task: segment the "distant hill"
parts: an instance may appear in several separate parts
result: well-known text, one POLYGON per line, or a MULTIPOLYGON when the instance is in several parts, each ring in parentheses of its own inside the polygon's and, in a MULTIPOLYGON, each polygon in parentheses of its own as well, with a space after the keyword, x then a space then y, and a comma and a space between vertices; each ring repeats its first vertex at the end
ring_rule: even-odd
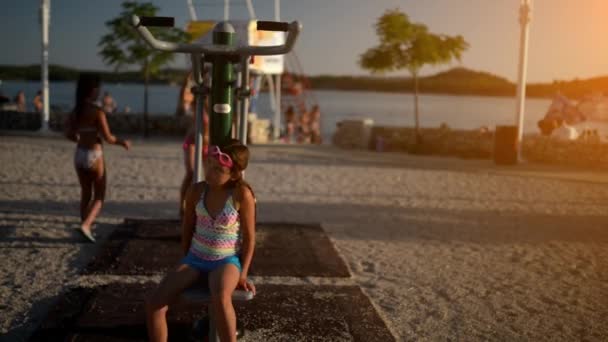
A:
MULTIPOLYGON (((27 80, 32 81, 40 79, 40 65, 19 66, 0 65, 0 80, 27 80)), ((99 74, 104 82, 117 83, 143 83, 143 79, 140 72, 134 71, 121 72, 101 71, 93 71, 99 74)), ((73 81, 77 80, 79 73, 90 70, 82 70, 56 65, 49 65, 49 79, 52 81, 73 81)), ((151 77, 150 83, 181 83, 188 71, 180 69, 164 69, 156 76, 151 77)))
MULTIPOLYGON (((487 72, 477 71, 459 67, 432 75, 419 78, 419 88, 421 93, 436 94, 499 96, 514 96, 516 91, 516 85, 505 78, 487 72)), ((345 76, 320 75, 308 77, 311 88, 352 91, 369 91, 409 93, 413 92, 413 79, 406 77, 345 76)), ((568 97, 577 98, 592 92, 608 92, 608 75, 584 80, 556 81, 549 83, 536 83, 527 85, 527 94, 531 97, 551 97, 558 89, 568 97)), ((39 65, 23 66, 14 66, 0 65, 0 80, 40 80, 40 69, 39 65)), ((116 72, 100 71, 103 82, 119 83, 142 83, 142 78, 140 72, 116 72)), ((49 76, 51 81, 72 81, 76 80, 81 70, 57 65, 50 65, 49 76)), ((180 69, 166 69, 161 71, 159 75, 152 77, 151 82, 165 84, 169 83, 180 84, 188 71, 180 69)))
MULTIPOLYGON (((453 94, 457 95, 464 94, 493 95, 510 95, 514 94, 515 86, 506 79, 484 72, 479 72, 470 70, 463 68, 456 68, 430 76, 419 78, 419 88, 422 93, 430 93, 453 94)), ((332 76, 322 75, 318 76, 309 77, 312 88, 319 89, 356 90, 392 92, 413 92, 414 83, 412 78, 406 77, 332 76)))
MULTIPOLYGON (((419 79, 419 89, 421 93, 463 95, 504 96, 514 96, 516 92, 516 84, 504 78, 487 72, 477 71, 459 67, 419 79)), ((331 89, 412 93, 414 85, 413 78, 405 77, 330 76, 322 75, 309 77, 312 89, 331 89)), ((578 98, 593 92, 608 92, 608 75, 585 80, 557 81, 550 83, 541 83, 527 84, 527 95, 531 97, 549 97, 559 90, 565 95, 572 98, 578 98)))
POLYGON ((568 97, 573 98, 580 98, 588 94, 596 92, 601 92, 608 95, 608 76, 603 76, 582 80, 576 79, 569 81, 565 81, 557 80, 550 84, 536 83, 527 85, 527 91, 530 96, 536 97, 549 96, 559 90, 568 97))

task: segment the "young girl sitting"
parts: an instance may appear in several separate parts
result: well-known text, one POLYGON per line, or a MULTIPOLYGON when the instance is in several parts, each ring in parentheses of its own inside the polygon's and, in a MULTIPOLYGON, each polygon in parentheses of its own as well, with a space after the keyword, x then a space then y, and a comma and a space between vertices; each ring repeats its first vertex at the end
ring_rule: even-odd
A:
POLYGON ((255 288, 247 279, 255 244, 255 200, 251 188, 242 178, 242 173, 247 166, 249 158, 249 149, 236 139, 222 147, 211 146, 205 164, 205 181, 191 186, 186 193, 184 216, 182 222, 182 248, 185 256, 175 270, 166 275, 157 288, 146 301, 146 308, 148 332, 151 341, 166 341, 168 336, 166 318, 167 307, 182 291, 190 286, 203 274, 207 274, 211 296, 211 308, 217 320, 218 335, 221 341, 236 341, 236 319, 232 301, 232 293, 237 287, 255 293, 255 288))

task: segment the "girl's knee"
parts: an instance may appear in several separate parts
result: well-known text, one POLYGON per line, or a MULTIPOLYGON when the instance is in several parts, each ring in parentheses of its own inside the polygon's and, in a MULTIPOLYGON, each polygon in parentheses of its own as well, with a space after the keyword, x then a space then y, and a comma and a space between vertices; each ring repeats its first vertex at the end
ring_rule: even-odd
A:
POLYGON ((168 307, 166 304, 160 302, 156 296, 152 295, 146 297, 145 302, 145 309, 147 313, 147 314, 151 315, 156 314, 166 314, 168 307))
POLYGON ((211 296, 211 301, 216 305, 224 306, 224 305, 233 303, 232 302, 232 291, 227 290, 223 290, 216 293, 211 296))

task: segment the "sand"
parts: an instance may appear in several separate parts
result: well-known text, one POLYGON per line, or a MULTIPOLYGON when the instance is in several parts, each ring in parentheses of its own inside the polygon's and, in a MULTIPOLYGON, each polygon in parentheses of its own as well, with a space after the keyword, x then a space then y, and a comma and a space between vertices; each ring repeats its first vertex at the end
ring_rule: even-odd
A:
MULTIPOLYGON (((353 273, 352 279, 292 278, 258 278, 255 282, 279 284, 356 284, 362 288, 398 340, 608 340, 608 173, 537 165, 498 168, 489 161, 470 161, 446 158, 416 157, 401 154, 340 150, 331 147, 269 146, 253 146, 253 158, 246 176, 254 187, 259 203, 259 222, 320 222, 353 273)), ((78 272, 100 246, 85 243, 73 228, 78 224, 79 187, 72 166, 73 144, 57 138, 0 136, 0 332, 9 340, 25 339, 35 328, 57 296, 71 286, 92 286, 113 281, 144 282, 155 277, 78 276, 78 272)), ((181 150, 178 139, 135 140, 132 152, 106 145, 109 180, 107 202, 97 223, 96 234, 103 240, 125 217, 176 218, 178 189, 183 171, 181 150)))

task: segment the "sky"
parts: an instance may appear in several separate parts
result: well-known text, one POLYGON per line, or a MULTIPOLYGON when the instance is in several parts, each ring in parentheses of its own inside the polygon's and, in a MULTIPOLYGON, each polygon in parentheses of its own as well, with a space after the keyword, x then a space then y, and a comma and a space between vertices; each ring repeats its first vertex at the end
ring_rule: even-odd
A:
MULTIPOLYGON (((430 74, 458 66, 489 72, 516 81, 520 30, 518 19, 519 0, 282 0, 280 17, 284 21, 299 20, 304 28, 295 49, 305 72, 310 75, 365 75, 369 73, 358 66, 359 56, 367 49, 378 43, 373 24, 388 9, 398 8, 408 14, 411 20, 426 24, 432 32, 453 35, 461 34, 470 45, 461 61, 438 67, 425 67, 421 73, 430 74)), ((530 28, 528 78, 529 82, 547 82, 608 75, 608 24, 603 20, 608 14, 608 0, 533 0, 533 16, 530 28)), ((120 14, 122 0, 51 0, 50 63, 85 69, 110 70, 98 55, 97 42, 107 31, 104 23, 120 14)), ((40 63, 40 45, 39 0, 0 0, 3 4, 0 14, 0 64, 21 65, 40 63)), ((150 0, 160 8, 159 15, 176 17, 176 26, 184 28, 190 17, 185 0, 150 0)), ((224 0, 193 0, 200 19, 223 19, 224 0)), ((258 19, 274 20, 274 0, 252 0, 258 19)), ((244 0, 231 0, 230 19, 248 19, 248 11, 244 0)), ((185 66, 185 57, 177 57, 175 66, 185 66)), ((405 75, 403 71, 387 75, 405 75)))

